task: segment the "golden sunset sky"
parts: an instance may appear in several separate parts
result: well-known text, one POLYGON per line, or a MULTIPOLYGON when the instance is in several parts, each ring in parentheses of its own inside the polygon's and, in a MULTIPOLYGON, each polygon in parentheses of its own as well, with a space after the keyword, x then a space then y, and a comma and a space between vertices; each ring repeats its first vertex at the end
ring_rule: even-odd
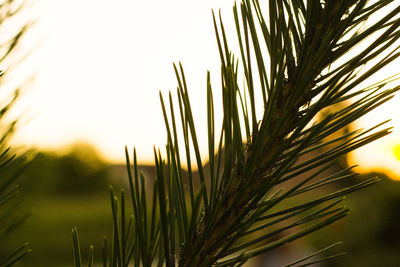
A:
MULTIPOLYGON (((43 149, 59 149, 77 141, 93 144, 107 160, 121 163, 124 159, 124 146, 136 147, 139 158, 143 161, 153 161, 153 145, 163 148, 166 140, 158 94, 159 89, 166 95, 169 90, 175 90, 176 84, 172 63, 182 61, 186 73, 195 117, 198 123, 199 140, 204 158, 206 154, 206 86, 206 70, 211 70, 214 89, 215 103, 219 103, 219 59, 212 22, 211 9, 217 10, 221 8, 226 29, 234 51, 238 53, 232 13, 233 1, 219 0, 190 1, 184 0, 151 0, 146 1, 130 0, 41 0, 35 2, 28 13, 36 23, 27 36, 22 48, 34 49, 21 68, 25 73, 30 71, 34 78, 22 95, 16 110, 23 113, 24 122, 17 133, 13 142, 43 149)), ((374 169, 389 171, 400 178, 400 95, 389 103, 367 116, 359 123, 359 127, 367 127, 392 117, 391 125, 395 127, 391 136, 363 148, 352 155, 350 162, 360 164, 359 172, 374 169)), ((375 77, 376 81, 400 71, 398 61, 375 77)), ((219 111, 216 118, 222 118, 219 111)))

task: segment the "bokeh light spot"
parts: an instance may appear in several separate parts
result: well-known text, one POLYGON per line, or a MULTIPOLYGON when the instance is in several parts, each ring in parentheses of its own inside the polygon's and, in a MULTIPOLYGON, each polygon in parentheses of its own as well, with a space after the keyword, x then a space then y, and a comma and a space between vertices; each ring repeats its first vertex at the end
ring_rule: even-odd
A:
POLYGON ((393 151, 395 156, 398 161, 400 161, 400 144, 396 144, 398 145, 395 145, 393 151))

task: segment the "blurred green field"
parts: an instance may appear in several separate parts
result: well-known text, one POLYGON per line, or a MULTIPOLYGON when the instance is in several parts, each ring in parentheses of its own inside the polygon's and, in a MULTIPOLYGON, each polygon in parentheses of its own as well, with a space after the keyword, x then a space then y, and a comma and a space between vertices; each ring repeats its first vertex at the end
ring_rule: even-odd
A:
MULTIPOLYGON (((73 266, 71 229, 77 225, 84 259, 92 243, 95 248, 95 259, 100 260, 104 235, 111 241, 112 227, 111 211, 109 199, 109 183, 118 191, 122 184, 127 182, 125 165, 109 165, 100 160, 95 154, 73 152, 67 155, 57 155, 46 153, 39 153, 21 177, 21 193, 14 201, 19 204, 17 209, 21 214, 30 213, 30 217, 26 221, 10 238, 6 249, 9 250, 26 241, 30 243, 31 253, 15 266, 35 266, 39 267, 50 266, 58 267, 73 266)), ((317 266, 336 267, 361 266, 372 267, 397 267, 400 259, 400 182, 392 181, 383 174, 379 174, 383 182, 348 196, 345 203, 351 210, 348 218, 319 231, 313 235, 289 245, 278 251, 273 251, 253 261, 252 267, 270 266, 275 267, 282 257, 287 262, 338 241, 344 241, 342 248, 349 254, 336 260, 325 263, 317 266)), ((146 177, 150 177, 153 171, 151 166, 141 166, 146 177)), ((368 177, 375 176, 371 173, 368 177)))
POLYGON ((110 237, 112 228, 110 217, 111 212, 109 208, 108 193, 105 188, 104 192, 87 196, 73 197, 64 196, 60 197, 44 197, 30 200, 29 203, 33 210, 31 216, 15 235, 13 240, 25 240, 29 242, 30 246, 33 250, 28 256, 24 258, 18 266, 65 266, 65 264, 73 264, 71 236, 71 230, 74 226, 78 226, 83 251, 91 244, 95 245, 95 253, 100 253, 103 235, 110 237))
POLYGON ((83 251, 92 244, 95 246, 95 253, 101 253, 101 247, 103 243, 103 236, 110 237, 112 232, 111 212, 109 198, 109 184, 115 184, 117 189, 121 178, 114 178, 109 165, 102 161, 93 149, 83 146, 72 148, 68 154, 58 155, 46 152, 38 153, 25 170, 19 180, 21 192, 14 202, 18 204, 19 215, 29 214, 28 220, 11 236, 6 249, 12 249, 26 241, 30 244, 33 251, 16 266, 73 266, 71 229, 77 225, 83 251))

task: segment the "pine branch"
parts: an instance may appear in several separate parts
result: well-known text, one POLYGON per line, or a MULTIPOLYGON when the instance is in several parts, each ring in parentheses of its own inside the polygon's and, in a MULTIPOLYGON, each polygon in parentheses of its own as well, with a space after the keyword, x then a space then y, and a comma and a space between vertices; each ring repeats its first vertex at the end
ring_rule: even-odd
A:
MULTIPOLYGON (((0 266, 12 266, 18 262, 29 253, 31 252, 27 242, 15 248, 10 248, 10 244, 6 241, 19 226, 29 217, 28 213, 22 216, 15 216, 15 207, 7 206, 12 199, 19 193, 19 186, 15 184, 21 173, 25 168, 27 164, 27 153, 16 154, 14 149, 10 147, 10 139, 13 135, 16 129, 18 119, 14 119, 10 122, 9 114, 18 99, 20 90, 16 87, 9 96, 2 99, 0 110, 0 206, 1 210, 0 221, 1 228, 0 233, 0 266)), ((6 0, 0 2, 0 26, 3 30, 3 34, 0 46, 0 82, 4 85, 7 78, 6 74, 10 66, 10 62, 16 62, 12 58, 17 47, 25 33, 29 28, 29 23, 22 25, 15 24, 15 15, 23 9, 24 3, 11 0, 6 0), (8 26, 15 30, 10 31, 8 26)))
MULTIPOLYGON (((338 160, 349 152, 389 134, 391 129, 382 127, 386 122, 366 130, 358 130, 340 134, 341 131, 372 110, 390 100, 400 88, 392 78, 360 88, 369 78, 399 57, 397 42, 400 37, 399 4, 374 24, 368 25, 368 20, 394 1, 378 0, 371 4, 364 0, 330 0, 324 1, 304 0, 269 0, 266 17, 258 0, 243 0, 239 6, 235 5, 233 9, 240 51, 240 63, 230 51, 222 19, 213 16, 218 48, 221 60, 221 80, 223 117, 221 134, 217 137, 215 130, 214 103, 210 72, 207 76, 207 130, 200 133, 208 136, 209 164, 203 165, 185 76, 182 65, 174 66, 178 82, 176 105, 170 93, 166 102, 160 93, 161 104, 167 133, 166 160, 162 156, 160 150, 154 150, 156 173, 152 197, 146 197, 145 178, 138 173, 137 160, 135 151, 132 171, 128 152, 126 152, 133 216, 126 225, 124 197, 122 193, 119 201, 111 190, 114 230, 113 247, 109 261, 104 256, 104 266, 127 266, 132 257, 135 266, 151 266, 157 261, 158 266, 206 267, 211 266, 240 266, 251 258, 300 238, 345 217, 349 211, 341 204, 343 196, 378 182, 379 178, 372 178, 324 195, 317 191, 322 187, 358 174, 349 172, 352 168, 334 170, 338 160), (186 180, 179 145, 179 138, 183 138, 188 169, 186 180), (261 119, 257 118, 257 104, 262 102, 264 110, 261 119), (245 80, 244 88, 238 86, 242 69, 245 80), (198 172, 192 171, 191 160, 196 160, 198 172), (352 53, 362 43, 367 45, 363 50, 352 53), (256 90, 261 90, 262 99, 256 99, 256 90), (335 111, 333 107, 339 104, 344 107, 335 111), (181 136, 177 129, 180 121, 182 130, 181 136), (175 112, 175 106, 179 107, 179 113, 175 112)), ((341 255, 320 256, 327 248, 292 264, 302 263, 304 266, 341 255)))
MULTIPOLYGON (((296 29, 292 20, 297 14, 291 13, 290 4, 283 1, 270 1, 270 33, 265 35, 271 59, 271 70, 269 96, 266 105, 266 109, 260 126, 253 126, 253 137, 248 142, 245 153, 238 154, 232 171, 228 170, 229 176, 225 176, 230 185, 221 188, 223 196, 215 206, 219 207, 218 212, 211 214, 206 213, 204 221, 188 251, 193 253, 181 256, 180 266, 208 266, 214 263, 218 259, 219 251, 231 246, 239 237, 243 228, 243 221, 254 209, 259 200, 279 181, 280 175, 276 175, 280 167, 276 162, 277 158, 285 152, 283 144, 290 144, 317 113, 311 109, 305 111, 301 108, 311 102, 315 94, 311 94, 317 85, 316 81, 326 67, 333 64, 339 40, 343 38, 340 34, 347 28, 336 25, 349 24, 356 16, 356 12, 361 12, 366 1, 359 1, 351 14, 345 15, 355 2, 342 1, 326 1, 324 10, 315 0, 307 3, 304 39, 297 43, 296 50, 298 55, 296 64, 291 45, 295 42, 289 35, 296 29), (286 18, 284 11, 284 3, 290 15, 286 18), (213 217, 213 223, 208 223, 209 217, 213 217), (308 64, 312 57, 314 64, 308 64), (307 111, 313 115, 307 118, 307 111)), ((228 49, 224 29, 221 21, 221 28, 222 42, 217 32, 217 38, 222 60, 222 69, 225 85, 233 96, 226 96, 233 98, 231 103, 235 103, 235 95, 237 88, 236 80, 229 80, 237 75, 234 69, 234 63, 228 49)), ((262 62, 256 35, 251 15, 251 5, 249 1, 244 1, 241 6, 242 14, 244 18, 244 28, 249 25, 258 62, 262 62)), ((239 135, 241 131, 237 129, 228 129, 238 127, 238 120, 229 111, 224 113, 224 130, 239 135)), ((381 41, 398 27, 399 21, 394 21, 391 27, 377 40, 381 41)), ((225 134, 225 149, 229 150, 230 142, 235 146, 235 141, 225 134)), ((303 142, 296 150, 301 152, 308 143, 303 142)), ((375 72, 386 64, 384 60, 380 65, 370 71, 375 72)), ((247 71, 246 76, 249 86, 253 85, 252 80, 247 71)), ((378 46, 377 41, 369 47, 371 51, 378 46)), ((330 89, 338 94, 343 94, 339 88, 330 89)), ((242 147, 240 141, 235 148, 239 151, 242 147)), ((263 31, 268 33, 266 25, 262 24, 263 31)), ((258 13, 259 18, 263 23, 262 14, 258 13)), ((381 135, 386 135, 389 130, 384 130, 381 135)), ((242 60, 246 56, 242 50, 242 60)), ((316 107, 317 112, 324 107, 316 107)), ((346 42, 355 43, 352 39, 346 42)), ((217 30, 216 22, 214 17, 214 24, 217 30)), ((366 142, 372 141, 367 137, 366 142)), ((259 4, 255 0, 257 9, 259 4)), ((261 74, 264 68, 259 69, 261 74)), ((398 34, 393 39, 398 39, 398 34)), ((374 102, 383 96, 379 96, 374 102)))

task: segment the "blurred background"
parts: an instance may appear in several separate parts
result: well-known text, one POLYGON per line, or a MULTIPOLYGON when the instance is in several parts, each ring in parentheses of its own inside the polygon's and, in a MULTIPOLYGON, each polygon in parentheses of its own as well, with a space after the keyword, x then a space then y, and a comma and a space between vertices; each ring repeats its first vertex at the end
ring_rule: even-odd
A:
MULTIPOLYGON (((166 140, 158 95, 160 89, 164 94, 177 87, 171 62, 182 61, 186 74, 194 111, 198 129, 205 129, 206 119, 204 112, 206 105, 206 69, 211 70, 215 93, 215 103, 219 103, 219 57, 213 30, 211 11, 221 9, 233 51, 237 51, 231 8, 234 2, 209 0, 193 2, 181 0, 160 1, 106 0, 40 0, 25 1, 25 6, 10 23, 3 26, 3 35, 14 31, 27 23, 32 22, 9 61, 2 62, 1 69, 7 70, 6 82, 2 83, 1 98, 16 88, 21 88, 19 97, 10 115, 10 121, 19 117, 18 127, 10 144, 17 149, 32 149, 31 160, 20 177, 21 193, 16 201, 20 214, 29 214, 29 218, 14 234, 8 245, 29 241, 32 251, 18 266, 72 266, 71 228, 78 225, 82 248, 89 248, 89 244, 95 244, 95 255, 100 256, 103 236, 111 237, 111 212, 109 206, 108 185, 118 188, 127 184, 126 168, 124 162, 124 146, 137 149, 141 169, 150 181, 154 175, 152 161, 153 145, 162 148, 166 140)), ((343 160, 341 168, 359 163, 360 179, 377 175, 382 178, 382 183, 349 196, 346 203, 352 210, 348 218, 304 240, 252 263, 262 266, 276 266, 340 239, 348 255, 320 266, 400 266, 400 116, 399 95, 387 104, 368 115, 352 127, 369 127, 389 118, 394 129, 390 136, 364 147, 343 160)), ((399 62, 395 62, 371 80, 380 80, 397 73, 399 62)), ((206 162, 206 135, 199 134, 199 142, 206 162)), ((221 110, 216 110, 216 121, 222 118, 221 110)))

